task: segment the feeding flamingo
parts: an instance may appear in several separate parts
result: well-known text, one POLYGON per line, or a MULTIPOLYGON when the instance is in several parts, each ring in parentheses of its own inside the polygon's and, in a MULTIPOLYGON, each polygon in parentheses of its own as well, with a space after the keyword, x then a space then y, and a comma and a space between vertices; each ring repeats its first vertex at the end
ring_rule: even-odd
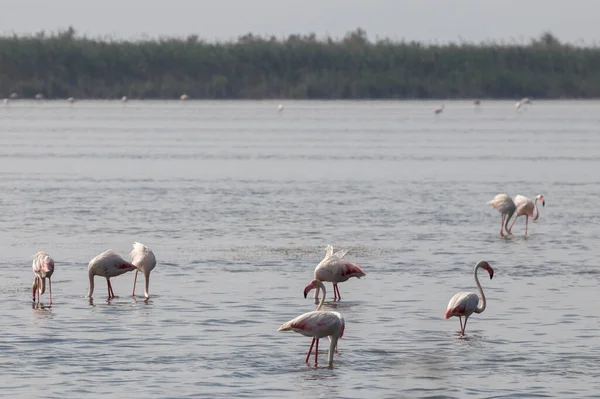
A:
POLYGON ((454 295, 450 300, 448 304, 447 309, 444 315, 445 319, 455 316, 459 317, 461 328, 461 335, 463 335, 466 328, 468 318, 473 313, 482 313, 486 307, 486 299, 479 281, 478 279, 477 272, 479 268, 485 269, 489 274, 491 280, 493 277, 494 271, 486 261, 479 261, 474 269, 474 276, 481 298, 482 305, 479 307, 479 298, 476 293, 468 292, 460 292, 454 295), (466 318, 463 326, 462 319, 463 315, 466 318))
POLYGON ((37 302, 41 301, 39 296, 45 293, 45 279, 48 278, 50 300, 50 304, 52 304, 51 277, 54 270, 54 261, 47 253, 40 251, 35 255, 32 263, 32 267, 34 274, 34 279, 32 285, 32 298, 35 303, 36 299, 36 291, 37 293, 37 302))
POLYGON ((89 263, 88 267, 89 283, 89 288, 88 297, 91 298, 94 290, 94 276, 98 275, 106 278, 108 290, 108 298, 111 299, 115 297, 110 280, 111 277, 115 277, 130 271, 137 269, 136 266, 126 261, 112 250, 108 250, 93 258, 89 263))
POLYGON ((444 109, 444 104, 442 104, 440 108, 435 109, 434 112, 437 116, 438 115, 442 113, 444 109))
MULTIPOLYGON (((322 261, 317 266, 314 271, 314 278, 321 281, 333 282, 334 300, 341 300, 341 295, 339 291, 338 283, 347 281, 349 278, 354 277, 360 278, 366 275, 358 265, 342 260, 342 258, 347 252, 347 250, 343 249, 333 254, 333 247, 329 244, 326 248, 326 254, 322 261)), ((319 288, 317 288, 314 295, 315 303, 318 301, 319 292, 319 288)))
POLYGON ((328 356, 328 365, 332 366, 334 351, 336 350, 338 339, 343 337, 345 326, 345 322, 343 316, 338 312, 322 310, 325 299, 326 292, 325 287, 321 281, 315 279, 304 288, 304 297, 306 298, 309 291, 316 288, 323 290, 323 295, 318 307, 315 311, 305 313, 283 324, 277 331, 293 331, 312 338, 312 342, 305 360, 307 364, 314 345, 315 347, 315 365, 317 365, 318 359, 318 344, 320 338, 329 337, 330 342, 328 356))
POLYGON ((133 291, 132 296, 135 296, 135 289, 138 272, 140 271, 144 274, 145 282, 145 287, 144 294, 145 298, 149 298, 149 282, 150 272, 156 267, 156 259, 152 251, 148 247, 141 243, 135 242, 133 245, 133 249, 130 255, 132 264, 137 267, 135 273, 133 291))
POLYGON ((502 217, 501 222, 500 236, 504 238, 503 229, 506 229, 507 233, 511 235, 510 230, 507 226, 510 219, 516 210, 516 206, 512 198, 506 194, 498 194, 487 204, 492 206, 501 213, 502 217))
POLYGON ((545 200, 542 194, 535 196, 535 202, 531 201, 532 200, 522 195, 518 195, 514 197, 514 202, 516 206, 516 214, 515 218, 508 231, 510 234, 512 228, 516 221, 519 216, 526 215, 526 225, 525 236, 527 236, 528 224, 528 220, 530 216, 534 222, 539 218, 539 210, 537 206, 537 200, 541 201, 543 207, 545 204, 545 200))

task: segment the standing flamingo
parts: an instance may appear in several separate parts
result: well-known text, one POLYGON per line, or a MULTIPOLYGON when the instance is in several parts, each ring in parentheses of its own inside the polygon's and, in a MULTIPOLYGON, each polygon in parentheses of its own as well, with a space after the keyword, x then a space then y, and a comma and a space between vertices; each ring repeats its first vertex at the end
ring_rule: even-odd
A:
POLYGON ((444 108, 444 104, 442 104, 441 107, 434 109, 434 114, 437 115, 441 114, 443 112, 444 108))
POLYGON ((319 339, 325 337, 329 337, 330 343, 328 355, 328 365, 332 366, 334 351, 336 350, 338 339, 343 337, 345 326, 345 322, 343 316, 337 312, 322 310, 324 304, 326 293, 325 287, 321 281, 314 279, 304 288, 304 297, 306 298, 309 291, 316 288, 323 290, 323 295, 318 307, 315 311, 305 313, 281 325, 278 331, 293 331, 312 338, 312 342, 304 362, 308 363, 308 361, 314 345, 315 345, 315 366, 318 362, 318 347, 319 339))
POLYGON ((47 253, 40 251, 34 257, 32 264, 32 268, 34 273, 34 277, 32 285, 32 298, 35 303, 36 299, 36 290, 37 292, 37 302, 39 303, 40 299, 40 295, 44 294, 45 290, 45 279, 48 278, 50 300, 50 304, 52 304, 51 277, 54 270, 54 261, 47 253))
MULTIPOLYGON (((366 275, 358 265, 342 260, 342 258, 347 252, 347 250, 343 249, 333 254, 333 247, 329 244, 326 248, 326 254, 322 261, 317 266, 314 271, 314 278, 321 281, 333 282, 334 300, 341 300, 341 295, 339 291, 338 283, 347 281, 349 278, 354 277, 360 278, 366 275)), ((318 301, 319 289, 317 288, 314 295, 315 303, 318 301)))
POLYGON ((156 259, 152 251, 148 247, 141 243, 135 242, 133 245, 133 249, 130 254, 131 258, 131 263, 137 267, 135 273, 133 291, 132 296, 135 296, 135 289, 138 272, 140 271, 144 274, 145 282, 145 287, 144 294, 145 298, 149 298, 149 282, 150 272, 156 267, 156 259))
POLYGON ((545 205, 545 201, 544 196, 540 194, 535 197, 535 202, 531 201, 532 200, 522 195, 518 195, 514 197, 514 202, 516 206, 516 214, 515 218, 508 231, 510 234, 512 228, 516 221, 519 216, 526 215, 526 225, 525 236, 527 236, 528 226, 528 220, 530 216, 534 222, 539 218, 539 210, 537 206, 537 200, 541 201, 543 207, 545 205))
POLYGON ((503 229, 506 229, 507 233, 511 235, 510 230, 507 226, 510 219, 516 210, 516 206, 512 198, 506 194, 498 194, 487 204, 492 206, 501 213, 502 217, 501 222, 500 236, 504 238, 503 229))
POLYGON ((110 280, 111 277, 115 277, 138 268, 136 266, 126 261, 112 250, 108 250, 93 258, 89 263, 88 267, 89 283, 89 288, 88 297, 91 298, 94 290, 94 276, 98 275, 106 278, 108 290, 108 298, 111 299, 115 297, 110 280))
POLYGON ((476 293, 468 292, 460 292, 454 295, 450 300, 448 304, 447 309, 444 315, 445 319, 455 316, 459 317, 461 328, 461 335, 465 336, 464 334, 469 316, 473 313, 482 313, 486 307, 486 299, 479 281, 478 279, 477 272, 479 268, 485 269, 489 274, 491 280, 493 277, 494 271, 486 261, 479 261, 474 269, 474 276, 481 298, 482 305, 479 308, 479 298, 476 293), (465 317, 464 327, 462 321, 462 316, 465 317))

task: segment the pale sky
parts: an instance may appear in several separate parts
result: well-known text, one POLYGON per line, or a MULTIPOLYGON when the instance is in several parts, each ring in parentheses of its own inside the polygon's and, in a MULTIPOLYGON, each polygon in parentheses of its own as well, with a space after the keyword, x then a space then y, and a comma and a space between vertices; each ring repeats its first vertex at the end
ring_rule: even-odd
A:
POLYGON ((345 33, 360 26, 367 31, 369 38, 383 37, 430 42, 442 42, 464 40, 479 42, 483 40, 527 40, 549 30, 562 41, 576 42, 582 39, 589 43, 600 40, 598 21, 600 14, 600 0, 344 0, 104 0, 0 0, 0 33, 33 33, 41 30, 54 31, 71 25, 80 33, 93 37, 109 35, 124 39, 138 39, 144 37, 197 35, 210 41, 234 39, 248 32, 261 35, 274 35, 280 38, 294 33, 307 34, 313 32, 320 36, 342 37, 345 33))

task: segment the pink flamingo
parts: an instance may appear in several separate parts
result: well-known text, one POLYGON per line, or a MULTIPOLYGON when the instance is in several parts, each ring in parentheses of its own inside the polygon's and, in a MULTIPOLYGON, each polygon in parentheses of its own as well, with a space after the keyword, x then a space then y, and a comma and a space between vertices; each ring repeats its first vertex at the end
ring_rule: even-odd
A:
POLYGON ((332 366, 334 352, 337 348, 338 339, 343 337, 345 326, 345 322, 342 315, 337 312, 322 310, 325 299, 326 292, 325 287, 321 281, 314 279, 304 288, 304 297, 306 298, 309 291, 316 288, 323 290, 323 296, 316 310, 314 311, 305 313, 281 325, 278 331, 293 331, 312 338, 312 342, 305 360, 307 364, 314 345, 315 347, 315 366, 318 362, 318 347, 319 339, 325 337, 329 337, 330 343, 328 355, 328 365, 332 366))
POLYGON ((482 305, 479 308, 479 298, 476 293, 468 292, 460 292, 454 295, 450 300, 448 304, 447 309, 444 315, 445 319, 455 316, 459 317, 461 328, 461 335, 463 335, 466 328, 468 318, 473 313, 482 313, 486 307, 486 299, 477 276, 477 270, 481 268, 485 269, 489 274, 491 280, 493 277, 494 271, 486 261, 479 261, 474 269, 474 276, 481 298, 482 305), (465 317, 464 327, 462 321, 462 316, 465 317))
POLYGON ((444 104, 442 104, 441 107, 434 109, 434 114, 437 115, 441 114, 443 112, 444 108, 444 104))
POLYGON ((544 196, 540 194, 535 197, 535 202, 531 201, 532 200, 522 195, 518 195, 514 197, 514 202, 516 206, 516 215, 508 231, 510 234, 514 224, 519 216, 526 215, 526 225, 525 236, 527 236, 528 226, 528 219, 531 217, 534 222, 539 218, 539 210, 537 206, 537 200, 541 201, 543 207, 545 205, 545 201, 544 196))
POLYGON ((133 245, 133 249, 130 254, 131 258, 131 263, 136 266, 132 296, 135 296, 135 289, 138 272, 140 271, 144 274, 145 282, 145 287, 144 294, 145 298, 149 298, 149 280, 150 272, 156 267, 156 259, 152 251, 148 247, 141 243, 135 242, 133 245))
POLYGON ((516 210, 516 206, 512 198, 506 194, 498 194, 487 204, 492 206, 501 213, 502 217, 501 222, 500 236, 504 238, 503 229, 506 229, 507 233, 511 235, 510 230, 507 226, 510 219, 516 210))
POLYGON ((110 280, 111 277, 115 277, 130 271, 137 269, 136 266, 126 261, 112 250, 108 250, 93 258, 89 263, 88 267, 89 283, 89 288, 88 297, 91 298, 94 290, 94 276, 98 275, 106 278, 108 290, 108 298, 111 299, 115 297, 110 280))
POLYGON ((40 251, 34 257, 32 264, 34 275, 34 279, 32 285, 32 298, 35 303, 36 299, 36 290, 37 292, 37 302, 39 303, 40 299, 40 295, 44 294, 45 290, 45 279, 48 278, 49 291, 50 297, 50 304, 52 304, 51 277, 54 270, 54 261, 47 253, 40 251))
MULTIPOLYGON (((358 265, 342 260, 342 258, 348 251, 343 249, 333 254, 333 247, 329 244, 326 248, 326 254, 322 261, 317 266, 314 271, 314 279, 333 283, 334 300, 341 300, 341 295, 339 291, 338 283, 347 281, 349 278, 354 277, 360 278, 366 275, 358 265)), ((314 295, 315 303, 318 301, 319 289, 317 288, 314 295)))

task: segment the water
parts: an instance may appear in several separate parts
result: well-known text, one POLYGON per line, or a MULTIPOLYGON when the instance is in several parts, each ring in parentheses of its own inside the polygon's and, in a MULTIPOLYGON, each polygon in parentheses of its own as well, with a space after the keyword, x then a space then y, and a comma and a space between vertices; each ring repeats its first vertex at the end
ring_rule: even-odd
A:
POLYGON ((287 102, 281 116, 274 102, 76 102, 14 102, 0 108, 0 207, 0 291, 3 337, 0 347, 0 386, 5 397, 81 398, 106 396, 127 398, 336 397, 343 398, 450 397, 455 398, 596 397, 600 391, 600 308, 595 305, 600 277, 598 248, 600 213, 595 204, 600 187, 599 102, 537 102, 518 115, 511 102, 484 101, 478 113, 470 102, 448 102, 441 116, 431 114, 438 102, 287 102), (345 258, 362 266, 368 276, 339 285, 343 300, 335 306, 346 318, 346 330, 332 369, 326 367, 326 344, 322 344, 319 368, 303 362, 311 340, 296 333, 277 333, 280 324, 315 307, 302 293, 328 243, 350 249, 345 258), (106 303, 106 283, 97 277, 93 305, 87 301, 87 262, 109 247, 126 256, 135 240, 151 246, 160 262, 151 276, 150 301, 131 297, 132 272, 111 280, 118 298, 106 303), (500 215, 485 203, 497 193, 545 195, 546 205, 524 238, 524 220, 517 221, 512 239, 499 238, 500 215), (460 290, 476 290, 471 270, 478 260, 488 260, 496 272, 493 281, 480 274, 489 307, 470 318, 465 339, 458 339, 459 320, 442 318, 449 298, 460 290), (49 252, 57 262, 53 284, 54 304, 49 308, 46 293, 39 308, 31 305, 31 256, 40 249, 49 252))

